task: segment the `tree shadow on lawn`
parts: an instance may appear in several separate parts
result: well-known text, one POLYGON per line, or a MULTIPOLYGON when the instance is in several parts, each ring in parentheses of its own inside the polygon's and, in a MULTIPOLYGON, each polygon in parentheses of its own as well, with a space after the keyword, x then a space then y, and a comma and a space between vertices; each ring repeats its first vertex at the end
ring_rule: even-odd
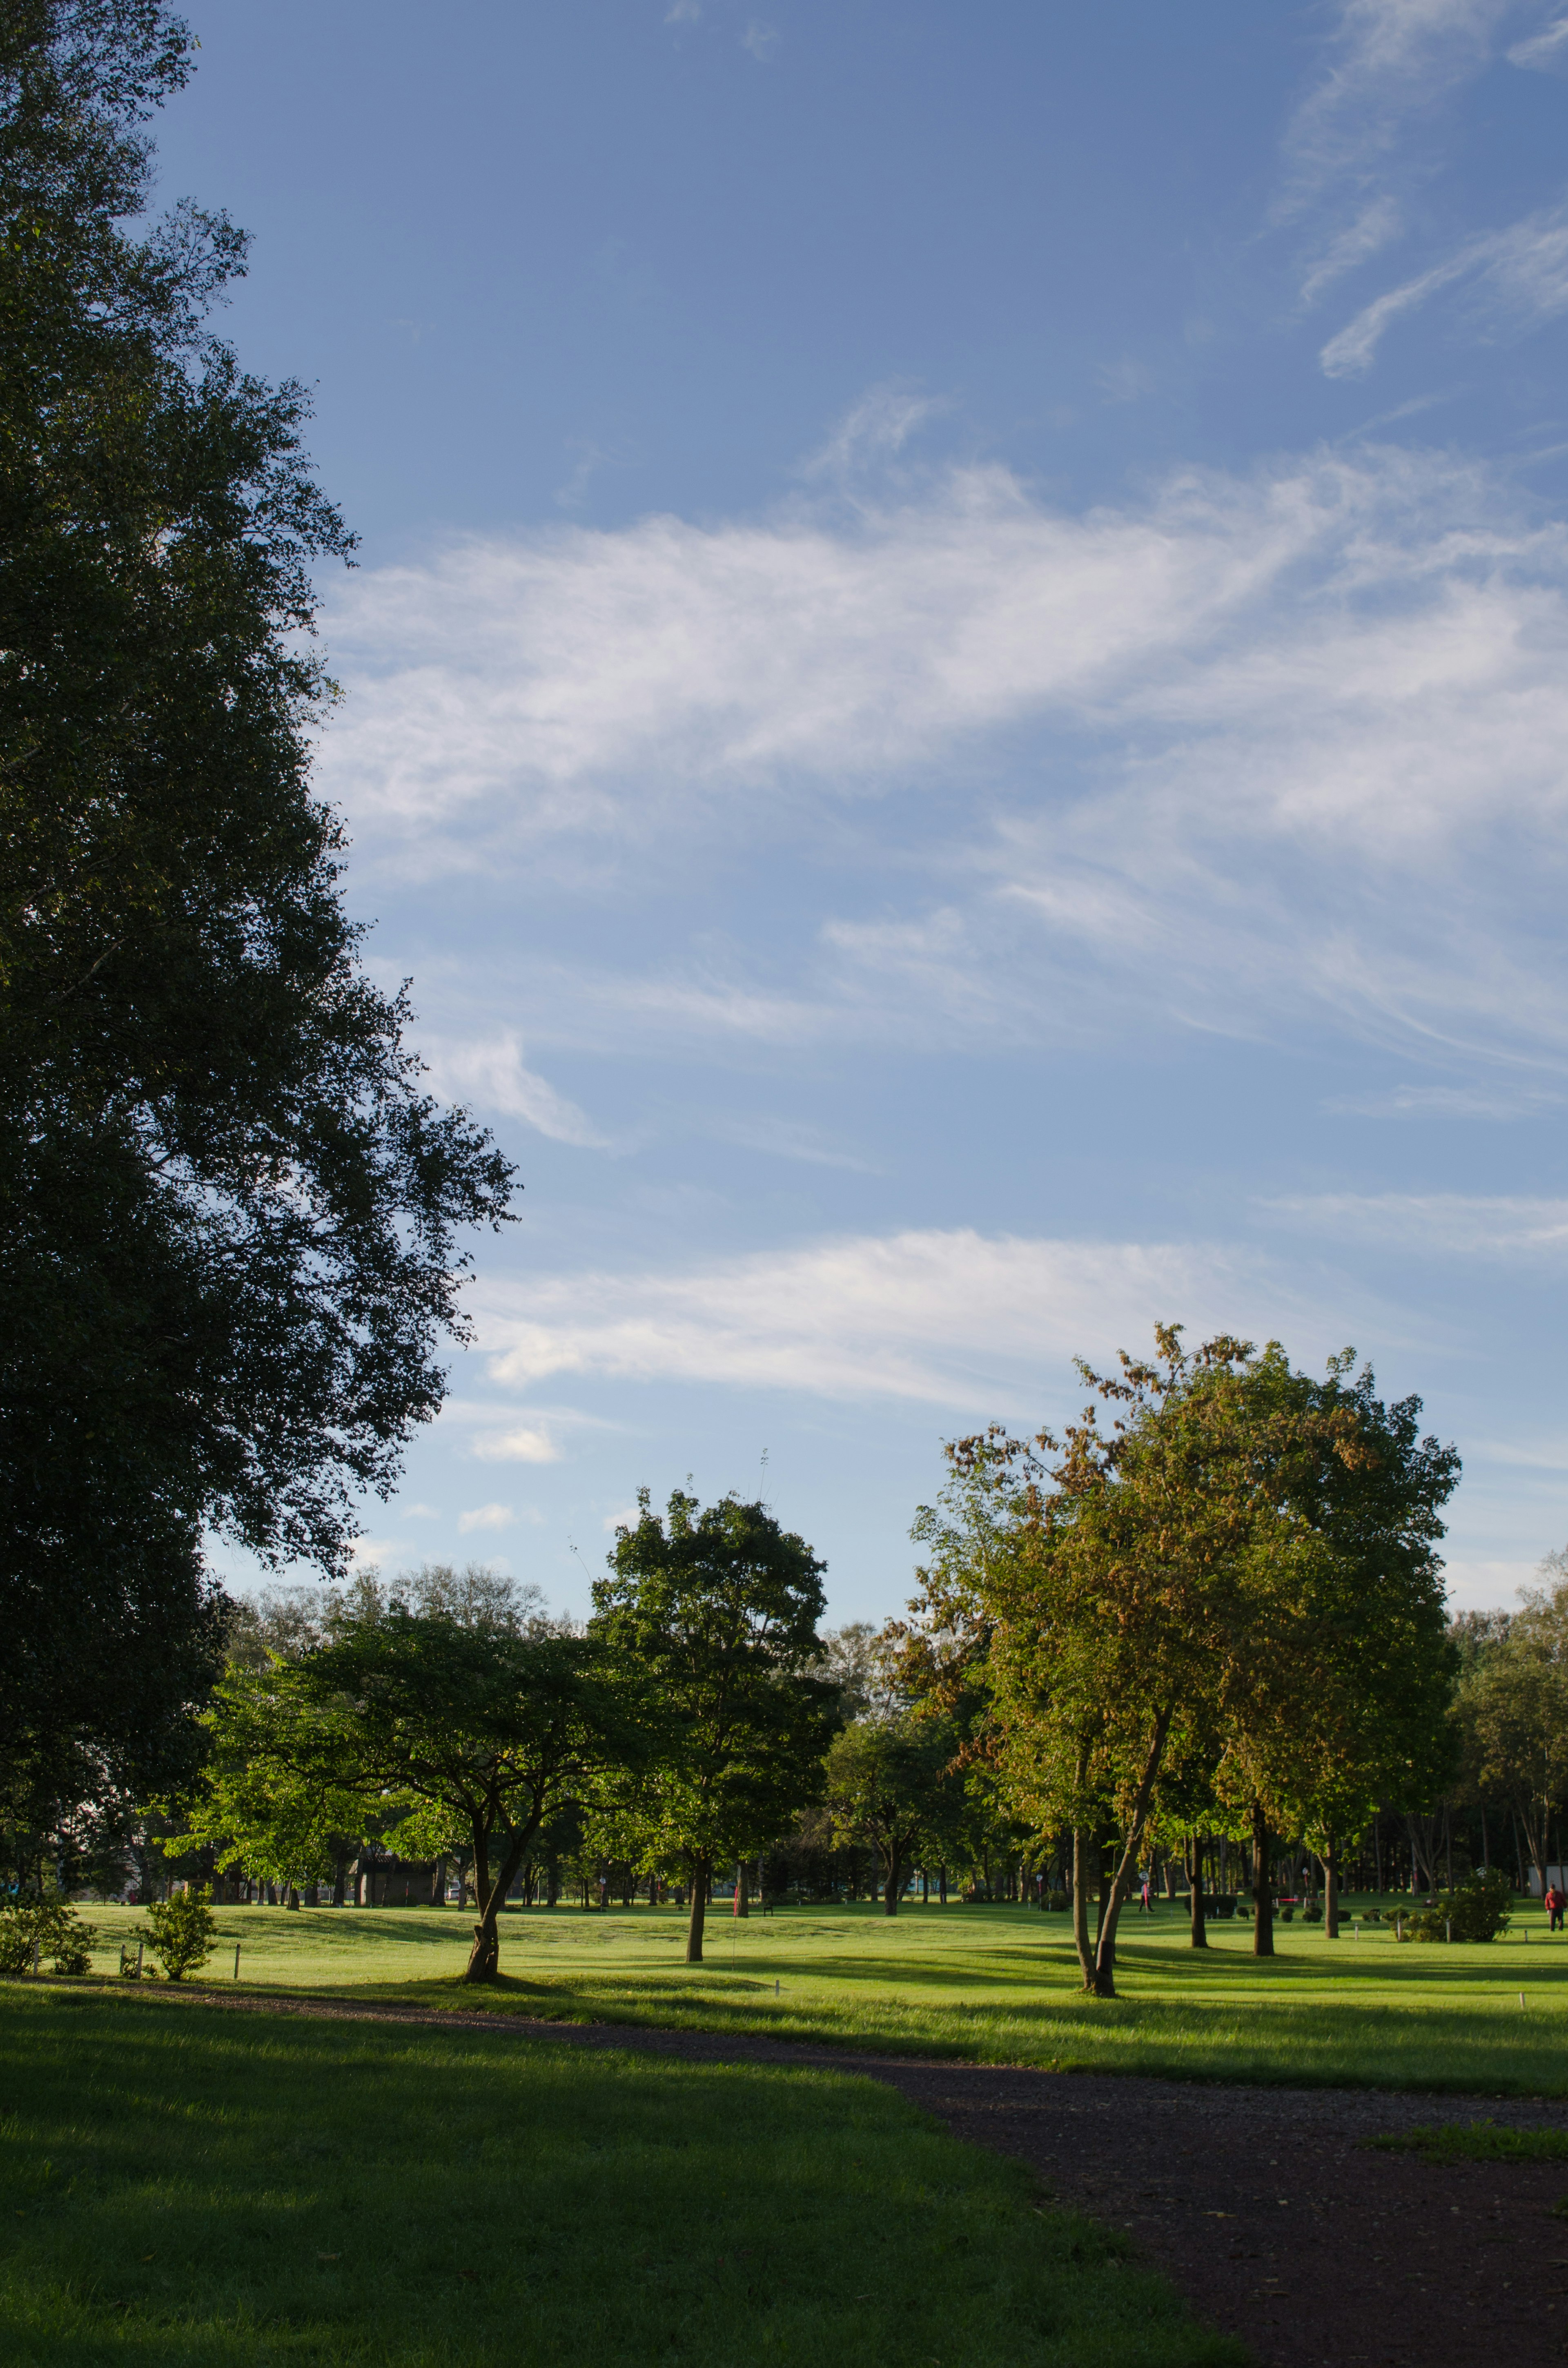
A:
POLYGON ((647 2028, 733 2039, 753 2038, 905 2057, 936 2057, 1071 2072, 1080 2071, 1237 2085, 1357 2088, 1540 2096, 1568 2094, 1568 2067, 1550 2032, 1494 2009, 1358 2004, 1353 2016, 1323 2012, 1321 2003, 1273 1999, 1095 2000, 1079 1994, 1053 2000, 956 2001, 937 2011, 884 1998, 874 2014, 858 2002, 775 1998, 740 1977, 709 1976, 699 1986, 631 1981, 613 1990, 504 1975, 497 1985, 476 1990, 449 1982, 398 1986, 397 1999, 442 2010, 524 2015, 531 2019, 647 2028))

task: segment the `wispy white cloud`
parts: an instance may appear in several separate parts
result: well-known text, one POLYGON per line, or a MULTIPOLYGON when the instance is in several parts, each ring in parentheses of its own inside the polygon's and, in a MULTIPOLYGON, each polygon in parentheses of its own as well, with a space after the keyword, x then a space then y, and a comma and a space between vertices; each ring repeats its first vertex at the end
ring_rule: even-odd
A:
POLYGON ((767 1156, 800 1163, 860 1173, 875 1173, 875 1162, 825 1140, 820 1129, 802 1122, 763 1114, 728 1117, 719 1121, 712 1131, 723 1140, 767 1156))
POLYGON ((1568 66, 1568 16, 1558 17, 1536 33, 1510 46, 1506 54, 1510 63, 1528 70, 1562 71, 1568 66))
POLYGON ((758 18, 753 18, 748 23, 742 39, 742 46, 760 63, 770 63, 778 45, 780 35, 777 27, 758 18))
MULTIPOLYGON (((677 519, 452 548, 423 566, 369 572, 350 589, 334 637, 355 698, 324 745, 323 768, 369 853, 427 871, 455 863, 607 868, 628 893, 655 894, 704 848, 740 854, 798 841, 822 873, 826 808, 854 818, 854 846, 880 882, 874 913, 827 910, 801 970, 763 984, 741 955, 633 975, 604 961, 557 967, 547 998, 579 1031, 797 1044, 846 1027, 861 1034, 1068 1018, 1115 982, 1196 1025, 1249 1031, 1305 1007, 1441 1054, 1511 1044, 1557 1061, 1568 1049, 1553 877, 1568 848, 1568 538, 1518 520, 1494 483, 1446 459, 1373 450, 1310 458, 1242 478, 1183 472, 1142 504, 1063 515, 999 469, 955 469, 883 507, 792 507, 771 518, 700 528, 677 519)), ((590 1121, 528 1070, 505 1030, 439 1053, 441 1081, 574 1142, 599 1140, 590 1121)))
POLYGON ((756 1254, 674 1274, 574 1274, 486 1292, 477 1322, 494 1378, 515 1387, 568 1372, 643 1382, 686 1381, 815 1393, 834 1399, 883 1396, 951 1407, 1037 1410, 1043 1387, 1058 1388, 1065 1361, 1078 1350, 1102 1357, 1145 1345, 1156 1319, 1186 1320, 1195 1334, 1224 1326, 1260 1332, 1286 1327, 1299 1354, 1338 1345, 1349 1311, 1347 1287, 1288 1277, 1269 1262, 1219 1247, 995 1237, 960 1229, 838 1238, 787 1252, 756 1254))
POLYGON ((825 476, 844 479, 869 465, 899 455, 911 438, 929 420, 951 409, 948 399, 926 395, 902 381, 894 381, 873 386, 843 416, 823 445, 805 461, 800 473, 808 480, 825 476))
POLYGON ((1302 302, 1310 305, 1335 281, 1362 265, 1401 235, 1402 213, 1397 202, 1385 192, 1360 208, 1352 220, 1333 235, 1310 263, 1301 285, 1302 302))
POLYGON ((1385 164, 1412 120, 1483 67, 1513 0, 1345 0, 1331 36, 1325 69, 1294 115, 1284 140, 1287 176, 1278 209, 1282 216, 1296 214, 1340 184, 1361 188, 1385 164))
POLYGON ((1369 1241, 1395 1247, 1412 1256, 1548 1257, 1557 1261, 1568 1251, 1568 1200, 1521 1196, 1387 1193, 1371 1195, 1339 1193, 1271 1199, 1259 1204, 1268 1213, 1345 1241, 1369 1241))
POLYGON ((583 1147, 606 1147, 607 1141, 579 1109, 523 1064, 520 1042, 515 1032, 506 1031, 475 1042, 422 1036, 421 1043, 434 1092, 444 1099, 473 1104, 483 1110, 517 1117, 549 1138, 583 1147))
POLYGON ((505 1429, 483 1432, 473 1442, 470 1452, 477 1460, 500 1462, 510 1461, 541 1464, 559 1461, 562 1452, 559 1440, 536 1425, 515 1425, 505 1429))
POLYGON ((490 1503, 460 1512, 457 1525, 460 1534, 467 1535, 478 1531, 498 1531, 516 1524, 517 1515, 512 1506, 496 1502, 490 1503))
POLYGON ((1326 376, 1345 377, 1361 374, 1371 365, 1382 337, 1394 321, 1421 308, 1439 290, 1461 282, 1470 282, 1473 302, 1488 323, 1527 325, 1568 311, 1568 211, 1560 206, 1538 211, 1504 230, 1471 238, 1448 257, 1371 302, 1323 347, 1320 359, 1326 376))

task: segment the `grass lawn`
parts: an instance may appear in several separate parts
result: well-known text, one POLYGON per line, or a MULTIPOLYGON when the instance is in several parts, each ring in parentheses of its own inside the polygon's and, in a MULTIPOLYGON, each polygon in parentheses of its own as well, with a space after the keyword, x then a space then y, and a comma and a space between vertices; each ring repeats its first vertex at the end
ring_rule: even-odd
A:
POLYGON ((0 1985, 0 2355, 10 2368, 335 2368, 348 2362, 376 2368, 628 2368, 648 2362, 732 2368, 738 2361, 934 2368, 1243 2368, 1240 2346, 1197 2328, 1164 2282, 1130 2263, 1119 2236, 1042 2205, 1023 2167, 957 2142, 880 2083, 813 2070, 707 2066, 517 2042, 499 2032, 354 2025, 161 2007, 144 1996, 0 1985))
MULTIPOLYGON (((685 1966, 681 1911, 513 1910, 503 1919, 502 1983, 490 1991, 459 1987, 470 1923, 458 1910, 219 1910, 222 1941, 205 1978, 229 1981, 239 1941, 242 1987, 292 1987, 560 2018, 682 2026, 994 2061, 1232 2080, 1279 2080, 1539 2094, 1568 2094, 1568 1940, 1549 1935, 1541 1909, 1520 1903, 1506 1937, 1487 1946, 1397 1944, 1386 1925, 1327 1942, 1319 1925, 1278 1924, 1274 1962, 1254 1961, 1246 1923, 1212 1923, 1208 1952, 1192 1952, 1180 1910, 1123 1918, 1116 2002, 1084 1999, 1065 1917, 1017 1907, 906 1907, 895 1920, 869 1907, 781 1910, 774 1918, 711 1916, 706 1965, 685 1966)), ((97 1962, 112 1971, 120 1936, 141 1923, 135 1911, 86 1909, 108 1944, 97 1962)))

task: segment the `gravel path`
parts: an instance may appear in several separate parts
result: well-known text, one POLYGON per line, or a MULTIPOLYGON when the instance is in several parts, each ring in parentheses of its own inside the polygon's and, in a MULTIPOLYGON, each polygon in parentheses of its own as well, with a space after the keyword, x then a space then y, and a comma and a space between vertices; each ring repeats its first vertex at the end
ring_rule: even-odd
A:
POLYGON ((1568 2358, 1568 2222, 1553 2210, 1568 2193, 1568 2162, 1439 2165, 1366 2149, 1366 2137, 1439 2121, 1496 2120, 1515 2126, 1568 2128, 1568 2103, 1330 2089, 1248 2088, 892 2057, 768 2040, 620 2025, 583 2025, 506 2016, 161 1989, 143 1997, 275 2014, 456 2026, 581 2046, 642 2050, 699 2060, 808 2065, 877 2077, 944 2122, 955 2135, 1025 2159, 1059 2200, 1125 2229, 1210 2322, 1242 2335, 1263 2368, 1474 2368, 1495 2356, 1504 2368, 1562 2368, 1568 2358))

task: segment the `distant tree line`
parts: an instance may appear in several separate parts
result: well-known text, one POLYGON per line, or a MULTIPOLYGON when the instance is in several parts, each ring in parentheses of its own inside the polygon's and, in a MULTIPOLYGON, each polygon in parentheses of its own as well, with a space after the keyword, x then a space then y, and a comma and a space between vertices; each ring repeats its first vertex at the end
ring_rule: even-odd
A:
POLYGON ((915 1523, 924 1557, 908 1620, 823 1634, 823 1564, 764 1504, 676 1495, 621 1528, 582 1624, 550 1618, 536 1590, 483 1570, 436 1567, 236 1610, 225 1672, 204 1715, 208 1771, 156 1839, 166 1866, 194 1867, 260 1896, 378 1899, 376 1868, 419 1859, 473 1906, 470 1978, 494 1977, 506 1901, 680 1899, 696 1963, 710 1897, 878 1898, 893 1914, 915 1880, 924 1896, 1017 1898, 1070 1910, 1086 1988, 1113 1995, 1118 1922, 1136 1884, 1185 1897, 1196 1948, 1216 1905, 1249 1900, 1256 1952, 1271 1952, 1276 1892, 1307 1891, 1333 1935, 1344 1885, 1444 1891, 1491 1867, 1521 1883, 1562 1860, 1554 1822, 1568 1788, 1568 1575, 1509 1616, 1445 1618, 1437 1549, 1459 1459, 1420 1430, 1418 1400, 1385 1404, 1347 1351, 1314 1381, 1279 1350, 1221 1338, 1191 1351, 1166 1327, 1152 1358, 1085 1378, 1091 1404, 1061 1440, 989 1431, 949 1447, 947 1486, 915 1523))

